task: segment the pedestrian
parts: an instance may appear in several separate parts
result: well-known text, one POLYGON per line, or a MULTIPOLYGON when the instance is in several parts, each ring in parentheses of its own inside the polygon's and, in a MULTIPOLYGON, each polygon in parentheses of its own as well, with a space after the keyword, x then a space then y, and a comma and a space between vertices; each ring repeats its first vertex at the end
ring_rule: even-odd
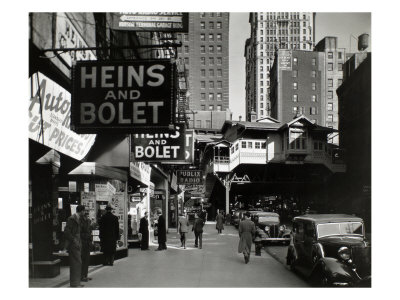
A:
POLYGON ((185 247, 183 248, 186 249, 186 234, 188 233, 189 229, 189 222, 186 216, 181 214, 178 221, 179 231, 180 235, 181 247, 185 247))
POLYGON ((203 209, 202 212, 201 212, 199 217, 203 220, 204 224, 207 220, 207 213, 205 209, 203 209))
POLYGON ((69 256, 70 278, 70 287, 83 287, 80 281, 81 279, 81 270, 82 266, 81 249, 80 220, 84 214, 85 208, 83 205, 78 205, 76 209, 76 213, 69 217, 64 231, 65 241, 64 247, 68 250, 69 256))
POLYGON ((88 276, 88 271, 90 260, 90 250, 92 246, 92 228, 90 219, 88 217, 88 213, 87 210, 80 220, 80 226, 81 250, 81 258, 82 262, 81 275, 81 281, 87 282, 88 281, 93 279, 89 277, 88 276))
POLYGON ((157 228, 158 234, 158 241, 159 245, 157 250, 159 251, 168 249, 167 248, 166 243, 166 224, 165 219, 162 214, 162 211, 160 210, 157 212, 158 216, 157 228))
POLYGON ((244 254, 244 259, 246 264, 249 262, 251 249, 253 240, 254 240, 256 231, 254 221, 253 223, 250 219, 250 215, 247 211, 244 215, 244 220, 240 221, 239 226, 239 235, 240 239, 238 248, 238 252, 244 254))
POLYGON ((103 265, 108 265, 112 266, 113 264, 116 251, 116 243, 119 238, 119 226, 118 217, 112 214, 112 206, 107 205, 106 209, 106 213, 102 216, 99 222, 100 235, 100 239, 101 249, 103 253, 104 259, 103 265))
POLYGON ((145 216, 141 218, 140 223, 139 232, 141 235, 141 250, 148 250, 149 248, 149 233, 148 224, 149 226, 148 219, 148 212, 145 212, 144 215, 145 216))
POLYGON ((192 229, 193 232, 194 230, 195 238, 195 247, 199 247, 199 249, 202 249, 202 238, 204 222, 202 218, 197 215, 199 214, 195 214, 195 220, 192 229))
POLYGON ((224 218, 222 214, 222 212, 219 212, 216 218, 216 228, 218 232, 218 234, 222 233, 222 231, 224 228, 224 218))

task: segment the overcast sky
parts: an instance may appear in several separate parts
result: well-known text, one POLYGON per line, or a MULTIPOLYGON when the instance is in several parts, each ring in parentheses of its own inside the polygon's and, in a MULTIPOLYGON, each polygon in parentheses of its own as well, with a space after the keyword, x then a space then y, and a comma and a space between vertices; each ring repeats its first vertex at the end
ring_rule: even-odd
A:
MULTIPOLYGON (((233 113, 233 119, 238 120, 240 114, 245 121, 245 66, 244 47, 246 39, 250 37, 249 13, 230 13, 230 50, 230 85, 229 89, 230 95, 230 108, 233 113)), ((338 48, 346 48, 346 52, 350 50, 350 45, 353 52, 357 50, 357 37, 364 32, 370 34, 370 46, 371 44, 371 13, 317 13, 316 18, 315 33, 316 43, 326 36, 338 36, 338 48)), ((371 52, 371 46, 367 49, 371 52)))

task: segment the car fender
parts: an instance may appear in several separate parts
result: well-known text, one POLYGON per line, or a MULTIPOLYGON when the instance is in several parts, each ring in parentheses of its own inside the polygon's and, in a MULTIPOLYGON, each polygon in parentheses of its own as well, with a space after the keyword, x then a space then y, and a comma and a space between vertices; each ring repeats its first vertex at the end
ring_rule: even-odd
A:
POLYGON ((343 262, 335 258, 329 257, 321 257, 312 269, 311 276, 312 277, 320 272, 328 278, 331 282, 347 282, 352 283, 358 280, 357 276, 350 266, 343 262))

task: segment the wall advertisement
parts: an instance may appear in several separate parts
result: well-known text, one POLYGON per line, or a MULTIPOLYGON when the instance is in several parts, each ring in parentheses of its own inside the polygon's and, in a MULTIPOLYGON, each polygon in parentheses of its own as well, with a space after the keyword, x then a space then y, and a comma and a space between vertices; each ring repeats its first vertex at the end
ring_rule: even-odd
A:
POLYGON ((77 160, 82 160, 87 154, 91 148, 95 140, 96 135, 90 134, 81 135, 74 132, 70 129, 71 107, 71 97, 70 93, 53 81, 41 73, 38 72, 33 74, 29 80, 31 89, 31 94, 29 102, 29 123, 28 128, 29 134, 29 138, 73 158, 77 160))
POLYGON ((150 165, 147 164, 142 162, 130 162, 130 175, 131 177, 148 186, 150 185, 150 181, 151 169, 150 165))

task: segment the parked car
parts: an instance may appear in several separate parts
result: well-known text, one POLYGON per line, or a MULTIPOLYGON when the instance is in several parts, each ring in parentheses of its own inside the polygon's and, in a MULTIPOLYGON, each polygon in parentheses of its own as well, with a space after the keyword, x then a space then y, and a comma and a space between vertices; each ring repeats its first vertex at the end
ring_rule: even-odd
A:
POLYGON ((365 227, 362 219, 354 216, 341 214, 315 214, 299 216, 294 218, 293 223, 292 239, 287 254, 287 264, 293 270, 299 271, 308 277, 313 284, 319 286, 371 286, 371 245, 365 236, 365 227))
POLYGON ((289 245, 290 241, 290 230, 287 229, 286 226, 280 223, 280 218, 279 214, 272 212, 261 212, 259 211, 252 214, 252 219, 255 223, 256 227, 260 229, 259 235, 264 243, 275 242, 281 242, 284 244, 289 245))
POLYGON ((233 214, 231 220, 231 224, 235 226, 237 228, 238 228, 240 220, 242 220, 243 216, 244 210, 236 210, 233 214))

